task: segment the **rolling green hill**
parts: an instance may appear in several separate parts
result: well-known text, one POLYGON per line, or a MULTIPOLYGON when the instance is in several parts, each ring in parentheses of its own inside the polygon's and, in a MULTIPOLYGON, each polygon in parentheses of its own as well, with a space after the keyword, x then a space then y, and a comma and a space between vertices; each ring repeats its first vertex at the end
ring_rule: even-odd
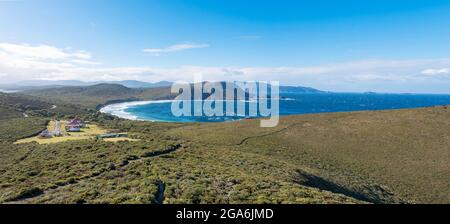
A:
MULTIPOLYGON (((273 128, 259 128, 259 120, 252 119, 228 123, 167 123, 131 121, 111 117, 77 104, 71 100, 80 96, 78 103, 97 96, 90 104, 94 106, 107 100, 117 100, 116 96, 127 97, 131 94, 151 94, 145 91, 138 92, 122 86, 102 85, 87 89, 76 87, 72 94, 56 89, 48 98, 42 93, 35 96, 16 94, 0 94, 0 105, 0 202, 9 203, 450 203, 450 133, 446 130, 450 123, 450 110, 446 107, 366 112, 337 113, 289 116, 281 118, 280 126, 273 128), (99 140, 85 140, 47 145, 29 144, 12 144, 16 140, 29 136, 42 130, 50 118, 72 117, 76 114, 105 128, 129 133, 131 137, 141 140, 137 142, 106 142, 99 140)), ((157 94, 146 96, 156 98, 166 90, 160 90, 157 94)))
MULTIPOLYGON (((226 146, 231 150, 253 154, 284 162, 298 168, 302 177, 304 170, 349 190, 357 198, 374 202, 390 202, 397 201, 427 203, 450 203, 450 133, 447 128, 450 124, 450 109, 446 107, 382 111, 322 114, 281 117, 281 123, 277 128, 267 129, 258 128, 259 123, 256 119, 234 123, 193 125, 171 130, 170 135, 213 148, 219 145, 226 146)), ((312 185, 318 187, 324 186, 317 183, 312 185)))
POLYGON ((227 147, 219 146, 211 148, 168 135, 169 130, 181 128, 185 124, 171 124, 127 121, 119 119, 101 119, 93 115, 90 119, 106 128, 129 132, 132 137, 141 140, 137 142, 106 142, 99 140, 87 140, 59 143, 48 145, 39 145, 35 143, 23 144, 13 144, 14 141, 44 129, 49 118, 37 115, 32 117, 0 120, 0 202, 7 203, 362 203, 358 199, 299 184, 290 179, 290 173, 285 172, 283 162, 257 155, 230 151, 227 147))
POLYGON ((141 89, 136 89, 130 88, 117 84, 97 84, 99 85, 76 87, 65 87, 45 89, 24 91, 23 94, 41 97, 54 102, 62 102, 76 105, 80 105, 84 107, 97 108, 102 105, 114 102, 144 100, 150 100, 167 99, 173 97, 170 92, 170 88, 166 87, 141 89))
POLYGON ((0 111, 1 119, 36 116, 48 118, 53 117, 59 117, 59 118, 71 116, 82 116, 98 112, 85 106, 71 104, 70 102, 66 102, 59 100, 46 99, 35 95, 29 95, 13 93, 8 94, 4 93, 0 93, 0 111))
POLYGON ((20 94, 12 94, 0 93, 0 104, 2 108, 8 108, 23 112, 27 110, 35 110, 50 109, 52 106, 52 104, 34 97, 24 96, 20 94))
MULTIPOLYGON (((69 86, 49 88, 41 89, 27 90, 21 93, 28 95, 41 97, 56 102, 61 102, 79 105, 92 108, 98 108, 106 104, 128 101, 151 100, 173 99, 176 95, 171 93, 170 86, 166 86, 158 87, 158 84, 151 88, 132 88, 126 87, 120 84, 103 83, 90 86, 69 86)), ((293 91, 307 93, 317 93, 322 92, 312 88, 302 87, 294 87, 284 86, 279 88, 282 91, 289 92, 293 91)), ((220 82, 221 86, 225 89, 225 85, 226 83, 228 88, 233 88, 237 89, 237 93, 243 93, 244 91, 236 85, 232 83, 220 82)), ((126 83, 131 86, 140 84, 130 81, 124 81, 120 83, 126 83)), ((203 94, 202 98, 207 98, 210 94, 203 94)), ((160 85, 168 85, 168 83, 164 82, 160 85)), ((226 91, 224 91, 224 98, 226 98, 226 91)), ((192 96, 194 96, 192 89, 192 96)))

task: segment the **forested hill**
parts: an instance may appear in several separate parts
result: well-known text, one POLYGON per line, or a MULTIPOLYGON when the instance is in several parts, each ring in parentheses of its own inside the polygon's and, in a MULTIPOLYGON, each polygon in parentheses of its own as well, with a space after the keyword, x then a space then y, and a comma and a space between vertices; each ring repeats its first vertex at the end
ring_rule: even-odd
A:
POLYGON ((168 87, 152 88, 140 89, 130 88, 117 84, 97 84, 99 85, 76 87, 67 87, 53 88, 38 90, 34 90, 24 91, 23 94, 42 97, 57 102, 63 102, 93 108, 98 108, 98 106, 113 102, 143 100, 153 100, 173 98, 168 87))
POLYGON ((43 98, 35 96, 13 93, 0 93, 0 119, 7 119, 27 117, 45 117, 43 118, 55 117, 82 116, 94 113, 98 113, 93 109, 87 107, 76 105, 71 104, 66 102, 52 102, 43 98))
MULTIPOLYGON (((143 88, 131 88, 118 84, 108 84, 104 83, 90 86, 74 86, 58 87, 43 89, 27 90, 21 93, 28 95, 41 97, 51 101, 68 103, 91 108, 98 108, 106 104, 128 101, 151 100, 156 100, 173 99, 176 95, 171 93, 171 87, 143 88)), ((307 93, 320 93, 322 91, 307 87, 300 87, 282 86, 279 91, 284 92, 307 93)), ((234 88, 241 89, 235 85, 230 85, 234 88)), ((223 87, 225 82, 220 82, 223 87)), ((207 93, 204 97, 205 99, 208 95, 207 93)))
POLYGON ((280 92, 304 93, 325 93, 325 91, 323 91, 313 88, 309 87, 295 86, 280 86, 280 92))

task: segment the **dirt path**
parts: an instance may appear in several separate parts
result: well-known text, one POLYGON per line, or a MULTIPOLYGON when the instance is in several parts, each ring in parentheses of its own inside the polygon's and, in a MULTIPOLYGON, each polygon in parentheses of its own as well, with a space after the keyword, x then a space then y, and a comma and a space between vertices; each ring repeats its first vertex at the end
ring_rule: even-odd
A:
POLYGON ((246 143, 248 140, 256 138, 265 137, 276 134, 280 133, 284 131, 288 130, 288 129, 298 125, 302 125, 305 123, 295 123, 283 128, 269 133, 253 136, 247 137, 241 140, 237 145, 240 146, 246 143))
MULTIPOLYGON (((55 191, 61 188, 69 186, 75 184, 90 180, 99 176, 104 173, 111 171, 115 169, 105 169, 100 172, 96 172, 86 176, 80 178, 72 179, 66 182, 60 183, 55 187, 47 188, 43 190, 36 188, 37 190, 33 191, 34 193, 27 194, 18 196, 5 201, 6 204, 25 204, 34 198, 46 194, 50 194, 55 191)), ((137 159, 128 160, 119 164, 114 164, 114 167, 118 167, 122 168, 130 164, 130 162, 137 162, 142 160, 146 158, 152 158, 157 157, 175 152, 183 146, 180 144, 174 144, 176 145, 171 145, 164 149, 159 151, 155 151, 146 153, 141 156, 136 158, 137 159)), ((155 201, 157 203, 162 203, 164 198, 165 185, 161 180, 158 184, 158 190, 155 201)))
POLYGON ((61 125, 62 127, 61 122, 62 121, 56 120, 55 122, 55 126, 52 134, 55 136, 62 136, 61 125))

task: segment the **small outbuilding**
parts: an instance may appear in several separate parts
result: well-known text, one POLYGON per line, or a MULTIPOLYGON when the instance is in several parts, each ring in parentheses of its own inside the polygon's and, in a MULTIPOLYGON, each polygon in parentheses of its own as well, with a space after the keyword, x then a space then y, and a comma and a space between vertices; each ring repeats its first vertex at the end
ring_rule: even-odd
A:
POLYGON ((45 130, 41 132, 38 136, 38 138, 51 138, 54 136, 47 130, 45 130))
POLYGON ((119 138, 128 137, 128 134, 126 133, 111 133, 107 134, 97 135, 97 139, 113 138, 119 138))
POLYGON ((68 132, 81 132, 81 129, 78 127, 70 127, 68 130, 68 132))

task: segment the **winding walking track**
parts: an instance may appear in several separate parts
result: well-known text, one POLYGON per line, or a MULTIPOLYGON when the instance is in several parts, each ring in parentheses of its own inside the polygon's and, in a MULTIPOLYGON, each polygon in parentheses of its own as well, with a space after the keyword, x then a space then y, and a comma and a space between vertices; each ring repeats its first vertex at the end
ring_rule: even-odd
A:
MULTIPOLYGON (((104 173, 111 171, 113 169, 104 169, 104 170, 97 172, 91 174, 86 176, 70 180, 65 182, 59 183, 53 187, 42 190, 33 191, 28 194, 9 199, 5 203, 14 204, 20 204, 27 203, 31 199, 37 197, 41 195, 50 193, 60 188, 65 187, 82 182, 82 181, 86 181, 99 176, 104 173)), ((117 167, 123 167, 127 166, 131 162, 136 162, 148 158, 152 158, 157 157, 175 152, 183 146, 180 144, 169 145, 169 146, 162 150, 149 152, 145 153, 141 156, 134 159, 127 160, 119 164, 113 164, 117 167)), ((158 186, 158 190, 155 196, 155 203, 162 204, 164 199, 165 183, 161 181, 156 182, 158 186)))
POLYGON ((237 144, 235 145, 240 146, 246 144, 246 143, 248 140, 258 138, 265 137, 280 133, 285 131, 295 126, 302 125, 305 123, 294 123, 278 130, 263 134, 254 136, 250 136, 243 139, 237 144))

